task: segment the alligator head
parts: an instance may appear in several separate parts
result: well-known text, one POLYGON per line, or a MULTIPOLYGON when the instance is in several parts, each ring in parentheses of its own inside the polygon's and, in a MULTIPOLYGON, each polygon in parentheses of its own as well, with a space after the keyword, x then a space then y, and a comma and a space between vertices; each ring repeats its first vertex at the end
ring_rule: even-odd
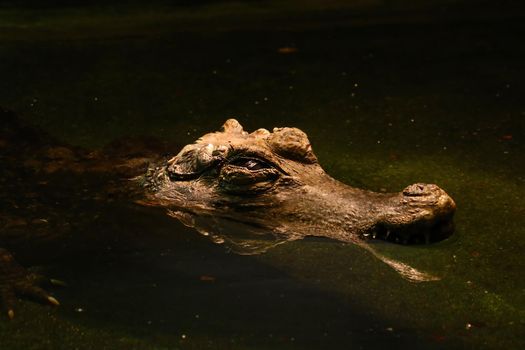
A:
POLYGON ((334 179, 324 172, 317 160, 306 134, 297 128, 274 128, 272 133, 262 128, 248 134, 235 119, 228 119, 220 131, 204 135, 194 143, 186 146, 174 157, 148 171, 142 182, 147 189, 144 204, 168 208, 168 213, 218 241, 225 241, 242 253, 254 253, 281 242, 308 236, 320 236, 361 245, 397 270, 409 268, 393 266, 394 262, 378 254, 367 242, 372 239, 381 239, 396 243, 415 244, 439 241, 449 236, 453 231, 452 220, 456 205, 451 197, 436 185, 419 183, 408 186, 399 193, 377 193, 348 186, 334 179))

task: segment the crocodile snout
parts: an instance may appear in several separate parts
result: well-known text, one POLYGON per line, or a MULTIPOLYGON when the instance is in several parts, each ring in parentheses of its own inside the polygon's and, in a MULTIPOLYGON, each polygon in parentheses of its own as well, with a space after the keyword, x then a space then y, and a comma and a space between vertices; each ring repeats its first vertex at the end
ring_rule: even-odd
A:
POLYGON ((391 206, 388 210, 384 210, 386 206, 380 206, 387 215, 382 217, 374 227, 372 237, 382 238, 390 241, 408 244, 412 244, 436 242, 447 238, 454 230, 452 219, 456 208, 456 204, 453 200, 445 191, 435 184, 416 183, 406 187, 396 198, 391 206))

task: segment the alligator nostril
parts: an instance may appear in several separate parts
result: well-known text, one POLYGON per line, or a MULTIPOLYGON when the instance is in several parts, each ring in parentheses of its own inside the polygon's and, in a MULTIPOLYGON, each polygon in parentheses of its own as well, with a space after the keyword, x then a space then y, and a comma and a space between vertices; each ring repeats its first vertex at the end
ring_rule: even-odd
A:
POLYGON ((432 193, 432 185, 423 184, 421 183, 417 183, 407 187, 403 190, 403 194, 406 196, 423 196, 432 193))

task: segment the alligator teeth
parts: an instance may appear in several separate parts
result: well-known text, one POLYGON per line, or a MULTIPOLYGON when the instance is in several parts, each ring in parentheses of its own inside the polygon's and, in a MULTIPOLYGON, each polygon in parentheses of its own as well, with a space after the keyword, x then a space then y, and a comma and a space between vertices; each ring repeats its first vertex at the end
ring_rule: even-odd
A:
POLYGON ((388 239, 391 233, 390 229, 387 229, 385 236, 385 240, 388 239))

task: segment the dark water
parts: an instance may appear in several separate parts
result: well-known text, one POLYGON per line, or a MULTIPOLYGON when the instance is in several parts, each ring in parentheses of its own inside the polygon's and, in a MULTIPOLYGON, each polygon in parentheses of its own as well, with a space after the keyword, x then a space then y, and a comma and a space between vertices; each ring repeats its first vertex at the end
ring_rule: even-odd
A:
POLYGON ((413 182, 437 183, 457 201, 456 235, 433 246, 378 245, 381 253, 442 277, 438 282, 415 284, 405 281, 385 265, 357 247, 330 241, 311 239, 287 243, 258 256, 236 256, 165 216, 139 212, 132 216, 115 209, 99 227, 101 233, 118 237, 96 249, 46 265, 45 273, 68 281, 69 288, 53 290, 63 305, 55 310, 21 301, 14 322, 0 321, 0 349, 178 349, 431 348, 523 348, 525 329, 524 229, 525 225, 525 85, 525 21, 519 6, 483 7, 449 5, 411 9, 392 2, 379 6, 316 10, 315 1, 297 12, 292 5, 254 2, 247 5, 215 4, 178 10, 168 7, 99 7, 34 10, 6 7, 0 9, 0 103, 69 143, 94 148, 123 136, 148 134, 185 145, 208 131, 217 130, 227 117, 236 116, 247 130, 293 125, 307 132, 323 167, 336 178, 355 186, 376 190, 396 191, 413 182))

